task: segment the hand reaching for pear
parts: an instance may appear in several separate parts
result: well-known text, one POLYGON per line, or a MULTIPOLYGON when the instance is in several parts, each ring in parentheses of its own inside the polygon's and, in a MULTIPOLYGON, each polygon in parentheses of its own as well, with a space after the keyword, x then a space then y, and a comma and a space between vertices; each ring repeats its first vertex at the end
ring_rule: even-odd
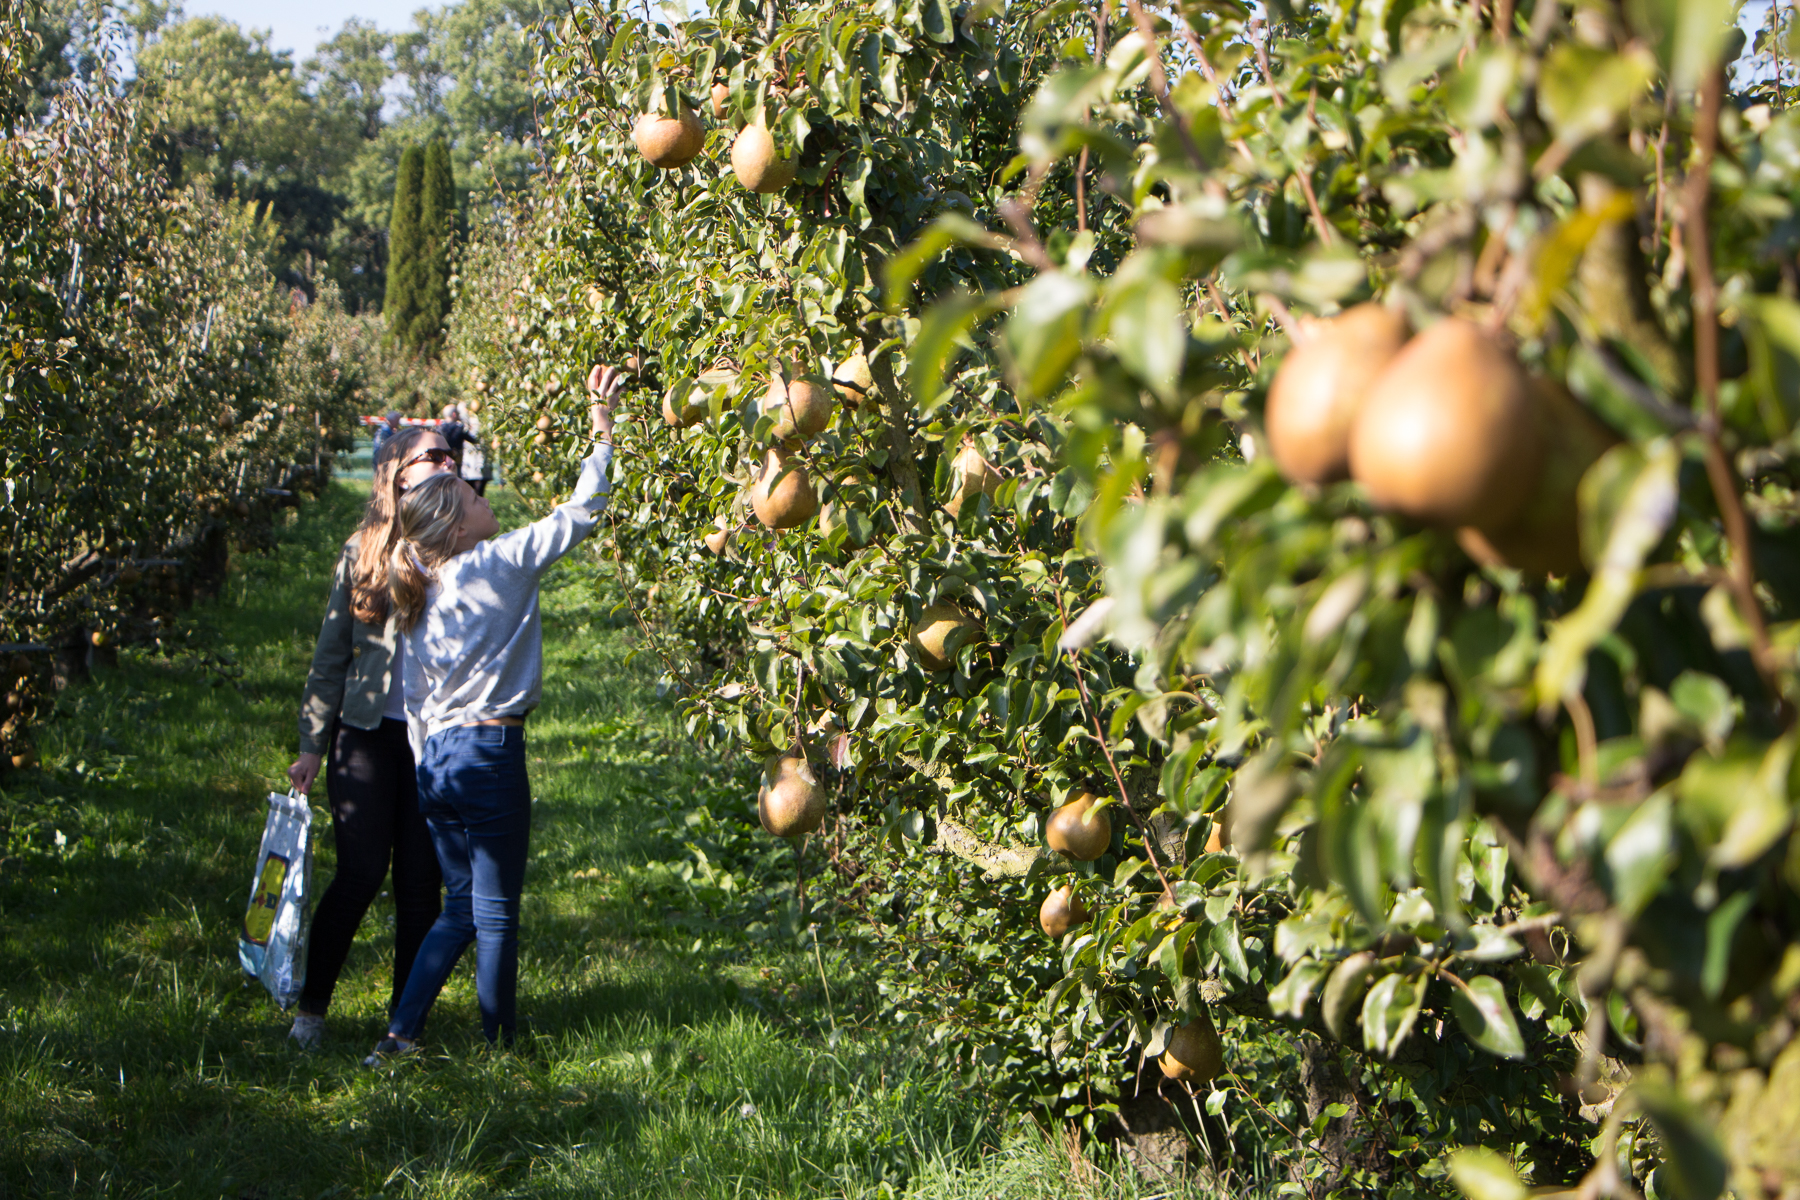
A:
POLYGON ((611 406, 624 388, 625 376, 621 369, 603 364, 595 364, 586 379, 586 386, 590 396, 590 417, 592 436, 596 439, 611 440, 614 423, 614 417, 611 406))

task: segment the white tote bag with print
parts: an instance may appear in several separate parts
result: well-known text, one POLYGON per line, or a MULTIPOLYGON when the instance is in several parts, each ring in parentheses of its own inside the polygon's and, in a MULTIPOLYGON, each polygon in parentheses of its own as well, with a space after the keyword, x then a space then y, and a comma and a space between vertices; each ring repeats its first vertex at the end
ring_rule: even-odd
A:
POLYGON ((297 1000, 304 981, 306 935, 308 931, 312 881, 310 837, 311 813, 307 799, 291 791, 287 794, 271 793, 268 798, 268 813, 253 878, 252 889, 240 932, 239 953, 244 970, 259 979, 283 1010, 297 1000))

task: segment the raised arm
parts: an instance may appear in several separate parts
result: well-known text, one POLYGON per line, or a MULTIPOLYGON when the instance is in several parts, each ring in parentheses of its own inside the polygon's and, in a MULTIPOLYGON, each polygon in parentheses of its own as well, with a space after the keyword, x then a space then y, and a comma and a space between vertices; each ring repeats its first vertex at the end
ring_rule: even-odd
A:
POLYGON ((529 526, 496 539, 490 544, 496 552, 520 568, 537 573, 545 570, 591 533, 610 496, 610 469, 613 455, 612 436, 614 420, 610 405, 623 388, 625 376, 615 369, 596 365, 587 380, 591 398, 590 417, 594 446, 582 465, 581 473, 572 496, 547 516, 529 526))

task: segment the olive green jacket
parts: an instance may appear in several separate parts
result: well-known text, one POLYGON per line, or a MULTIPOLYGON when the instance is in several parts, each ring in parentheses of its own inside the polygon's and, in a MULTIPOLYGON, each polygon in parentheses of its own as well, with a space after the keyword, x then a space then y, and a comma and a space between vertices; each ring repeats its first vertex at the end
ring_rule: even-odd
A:
POLYGON ((391 682, 391 670, 399 636, 396 619, 392 614, 380 628, 360 622, 353 615, 351 577, 360 537, 355 535, 346 543, 334 574, 332 588, 302 700, 299 720, 300 752, 325 755, 334 722, 338 720, 367 731, 380 727, 391 682))

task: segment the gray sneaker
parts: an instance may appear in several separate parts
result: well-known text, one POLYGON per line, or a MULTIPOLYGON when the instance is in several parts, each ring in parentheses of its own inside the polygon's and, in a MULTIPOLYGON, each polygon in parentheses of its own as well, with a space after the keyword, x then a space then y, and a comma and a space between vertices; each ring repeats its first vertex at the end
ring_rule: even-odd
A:
POLYGON ((382 1038, 377 1044, 372 1053, 363 1060, 363 1066, 369 1068, 379 1067, 386 1061, 413 1053, 418 1050, 418 1042, 404 1041, 390 1034, 382 1038))
POLYGON ((292 1040, 303 1050, 317 1049, 325 1038, 326 1020, 324 1016, 297 1012, 288 1036, 292 1040))

